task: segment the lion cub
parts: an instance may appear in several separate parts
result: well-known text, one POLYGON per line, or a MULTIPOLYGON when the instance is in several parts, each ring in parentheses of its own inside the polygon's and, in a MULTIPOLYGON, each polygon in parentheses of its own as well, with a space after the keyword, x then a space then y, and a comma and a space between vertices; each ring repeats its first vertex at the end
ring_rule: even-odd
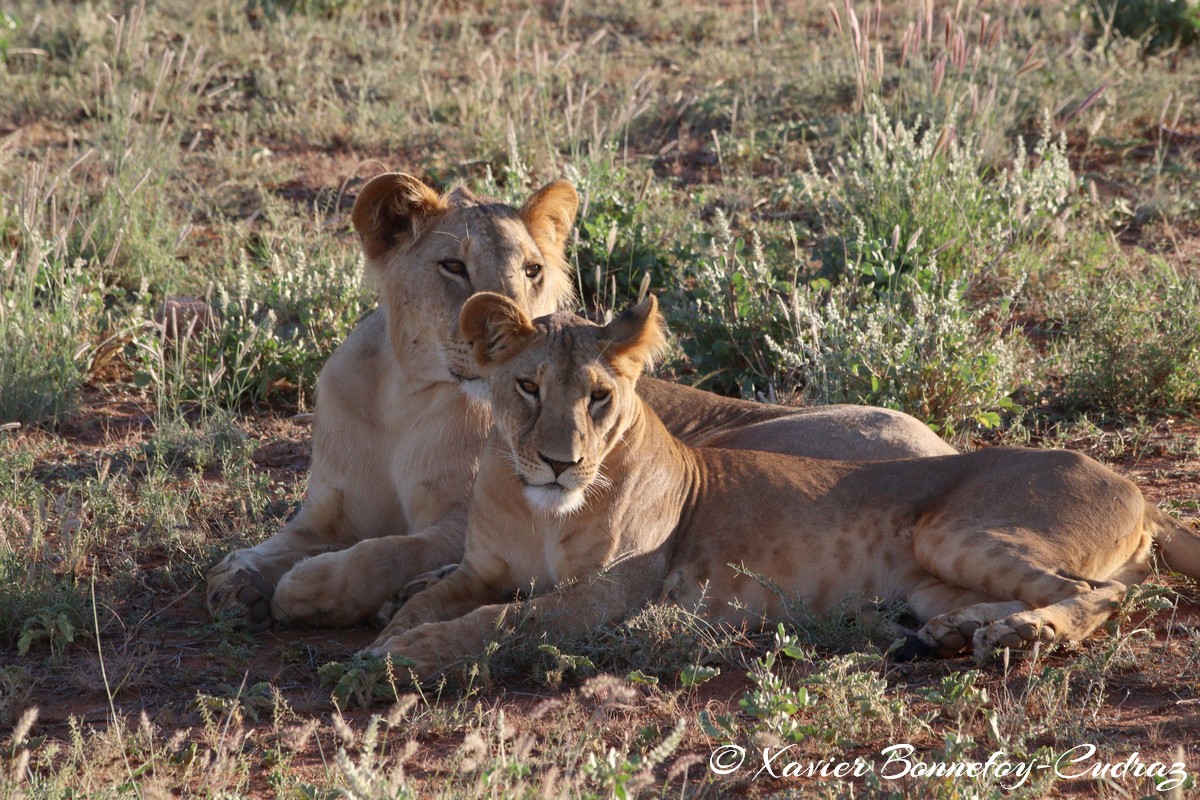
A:
POLYGON ((819 613, 846 599, 904 601, 923 624, 919 640, 945 655, 971 647, 979 657, 998 647, 1086 637, 1106 618, 1129 584, 1145 578, 1155 533, 1163 531, 1167 560, 1195 576, 1200 572, 1200 538, 1147 504, 1137 486, 1083 455, 1066 451, 993 448, 970 454, 891 462, 847 463, 748 451, 692 448, 675 439, 635 393, 635 382, 666 340, 653 296, 602 327, 562 312, 532 321, 503 295, 479 294, 465 304, 459 323, 490 386, 495 423, 470 500, 466 555, 459 569, 410 600, 397 612, 370 652, 407 657, 422 677, 481 651, 505 619, 531 635, 568 635, 620 620, 652 600, 673 601, 719 622, 755 625, 787 617, 783 595, 797 598, 819 613), (515 606, 513 596, 532 585, 538 597, 515 606))

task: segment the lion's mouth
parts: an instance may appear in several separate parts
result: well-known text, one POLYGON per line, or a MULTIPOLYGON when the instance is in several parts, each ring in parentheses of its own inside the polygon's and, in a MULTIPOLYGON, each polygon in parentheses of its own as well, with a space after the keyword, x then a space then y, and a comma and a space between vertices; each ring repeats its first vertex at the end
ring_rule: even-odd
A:
POLYGON ((565 487, 556 480, 542 483, 533 483, 518 472, 516 476, 523 488, 555 488, 566 491, 568 487, 565 487))

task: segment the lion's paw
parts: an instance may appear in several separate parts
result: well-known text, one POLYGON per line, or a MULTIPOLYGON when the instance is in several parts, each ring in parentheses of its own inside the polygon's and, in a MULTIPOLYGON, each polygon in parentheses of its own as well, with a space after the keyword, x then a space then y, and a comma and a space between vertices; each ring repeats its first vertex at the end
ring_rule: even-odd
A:
POLYGON ((271 604, 271 612, 274 619, 289 625, 302 625, 318 627, 348 627, 369 616, 380 603, 378 587, 360 579, 353 563, 354 556, 351 549, 320 554, 299 562, 280 579, 271 604))
POLYGON ((400 591, 378 608, 371 618, 372 623, 381 628, 386 627, 399 609, 403 607, 412 597, 442 581, 456 570, 460 566, 456 563, 447 565, 439 569, 418 576, 403 587, 400 591))
POLYGON ((263 630, 271 623, 271 600, 276 588, 259 570, 245 562, 243 555, 246 551, 234 551, 228 555, 210 571, 207 577, 207 607, 214 617, 231 618, 245 624, 253 630, 263 630))
POLYGON ((382 646, 384 643, 400 637, 424 623, 413 618, 413 616, 402 608, 393 614, 377 637, 373 646, 382 646))
POLYGON ((1032 611, 1020 614, 1016 614, 983 627, 976 631, 973 638, 973 648, 977 660, 984 660, 994 651, 1001 648, 1026 649, 1039 642, 1046 643, 1053 642, 1057 635, 1052 626, 1043 622, 1032 611))
POLYGON ((372 646, 361 651, 360 655, 391 659, 398 668, 398 673, 403 674, 406 669, 421 680, 428 680, 453 664, 454 660, 447 655, 452 650, 452 643, 445 640, 438 624, 430 624, 411 629, 397 635, 381 635, 372 646))
POLYGON ((967 615, 963 615, 958 612, 950 612, 930 619, 919 631, 921 641, 933 648, 939 656, 948 657, 958 653, 965 649, 982 623, 967 615))

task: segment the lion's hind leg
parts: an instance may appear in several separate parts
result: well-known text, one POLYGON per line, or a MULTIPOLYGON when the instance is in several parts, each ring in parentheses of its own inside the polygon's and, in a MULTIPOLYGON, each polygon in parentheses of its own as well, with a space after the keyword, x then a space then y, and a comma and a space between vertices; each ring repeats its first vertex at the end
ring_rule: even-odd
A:
POLYGON ((949 596, 938 613, 924 618, 923 639, 947 648, 957 644, 959 636, 971 645, 978 659, 998 647, 1028 647, 1036 642, 1079 641, 1088 636, 1111 614, 1115 602, 1123 596, 1127 584, 1142 579, 1148 570, 1150 539, 1138 525, 1124 527, 1119 519, 1081 531, 1072 526, 1053 524, 1044 530, 1011 525, 988 527, 970 524, 970 519, 943 519, 938 523, 920 527, 913 535, 913 553, 918 563, 943 582, 979 593, 977 602, 954 604, 949 596))
POLYGON ((913 614, 924 623, 916 635, 921 643, 930 648, 939 656, 949 657, 968 647, 978 629, 1004 617, 1027 609, 1028 605, 1019 601, 999 601, 992 595, 948 583, 935 576, 926 574, 907 594, 906 600, 913 614))
POLYGON ((1148 548, 1138 551, 1119 569, 1106 579, 1100 580, 1082 578, 1060 570, 1045 570, 1028 582, 1028 586, 1017 587, 1019 592, 1043 601, 1026 610, 1012 614, 977 630, 974 636, 973 648, 977 658, 982 658, 998 647, 1025 647, 1036 641, 1081 641, 1103 624, 1123 598, 1129 584, 1140 582, 1148 573, 1148 548))
MULTIPOLYGON (((979 628, 974 634, 973 649, 978 659, 984 658, 993 650, 1001 647, 1024 648, 1038 641, 1049 642, 1058 640, 1079 641, 1085 638, 1107 619, 1126 591, 1126 585, 1117 581, 1100 581, 1078 580, 1063 576, 1058 578, 1064 598, 1056 602, 1018 612, 979 628)), ((1045 583, 1051 573, 1046 573, 1041 582, 1045 583)))

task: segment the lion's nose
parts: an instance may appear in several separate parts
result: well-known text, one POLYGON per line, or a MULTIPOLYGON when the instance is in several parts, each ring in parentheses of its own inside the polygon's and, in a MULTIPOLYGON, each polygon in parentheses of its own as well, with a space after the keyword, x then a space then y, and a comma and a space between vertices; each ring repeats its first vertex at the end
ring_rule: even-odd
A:
POLYGON ((580 463, 581 459, 570 462, 558 461, 551 458, 540 452, 538 454, 542 461, 546 463, 552 470, 556 479, 567 469, 580 463))

